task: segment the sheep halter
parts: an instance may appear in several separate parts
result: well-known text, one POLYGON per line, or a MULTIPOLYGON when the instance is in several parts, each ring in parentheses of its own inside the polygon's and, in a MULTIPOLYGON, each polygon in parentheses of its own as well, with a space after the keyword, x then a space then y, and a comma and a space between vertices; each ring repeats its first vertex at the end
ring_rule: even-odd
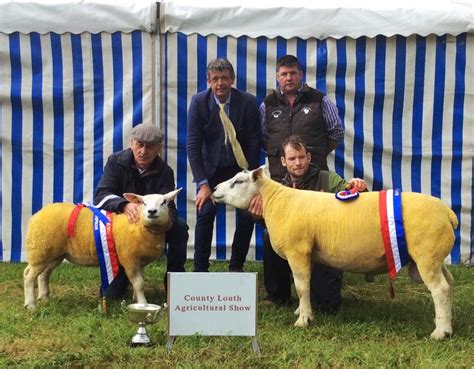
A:
POLYGON ((384 190, 379 193, 379 211, 381 223, 381 231, 385 249, 386 261, 390 279, 394 279, 397 273, 402 267, 408 263, 409 259, 402 216, 401 192, 398 188, 393 190, 384 190))

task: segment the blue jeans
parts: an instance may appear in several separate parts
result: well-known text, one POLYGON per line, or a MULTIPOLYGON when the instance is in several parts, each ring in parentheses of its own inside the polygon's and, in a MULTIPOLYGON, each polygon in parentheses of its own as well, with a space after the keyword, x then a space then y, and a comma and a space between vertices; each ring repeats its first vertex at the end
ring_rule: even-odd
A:
MULTIPOLYGON (((183 218, 177 218, 177 221, 174 223, 172 228, 167 232, 165 241, 167 245, 166 251, 167 259, 167 272, 185 272, 184 265, 186 261, 187 253, 187 243, 189 236, 188 232, 189 228, 183 218)), ((105 297, 118 299, 123 296, 129 283, 129 281, 122 267, 120 267, 119 275, 116 278, 106 291, 105 297)), ((167 277, 167 273, 164 275, 164 283, 166 288, 167 277)))
MULTIPOLYGON (((203 206, 200 212, 198 212, 195 230, 195 239, 194 272, 207 272, 209 267, 209 260, 211 253, 211 245, 212 241, 214 220, 216 215, 217 207, 213 204, 211 200, 207 200, 203 206)), ((229 266, 229 270, 242 269, 249 249, 249 245, 254 227, 254 222, 251 216, 244 210, 237 209, 237 222, 232 245, 232 251, 229 266)))

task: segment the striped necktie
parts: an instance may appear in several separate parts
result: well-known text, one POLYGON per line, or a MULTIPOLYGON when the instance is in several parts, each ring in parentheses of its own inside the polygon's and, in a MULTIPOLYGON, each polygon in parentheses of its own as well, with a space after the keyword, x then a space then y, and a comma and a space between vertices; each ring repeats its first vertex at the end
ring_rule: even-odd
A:
POLYGON ((227 145, 228 142, 230 142, 234 156, 235 156, 238 166, 246 171, 248 168, 248 163, 245 157, 240 144, 239 143, 236 138, 236 133, 233 125, 230 119, 225 111, 225 103, 219 104, 220 109, 219 114, 223 125, 225 137, 225 144, 227 145))

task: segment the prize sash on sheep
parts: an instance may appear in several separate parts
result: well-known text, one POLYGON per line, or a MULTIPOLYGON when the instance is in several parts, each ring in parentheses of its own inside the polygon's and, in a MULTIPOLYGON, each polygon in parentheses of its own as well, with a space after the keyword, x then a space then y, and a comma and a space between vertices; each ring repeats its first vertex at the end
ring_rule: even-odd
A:
POLYGON ((88 203, 77 204, 73 210, 68 221, 68 236, 73 238, 75 222, 82 208, 87 207, 93 212, 93 227, 95 243, 101 274, 101 290, 103 295, 105 296, 107 290, 119 273, 119 264, 112 232, 112 214, 104 210, 101 210, 88 203))
POLYGON ((395 277, 397 272, 408 262, 409 258, 407 248, 402 216, 401 196, 401 192, 398 188, 394 190, 384 190, 379 193, 379 210, 381 222, 381 229, 389 275, 392 280, 395 277))
POLYGON ((112 231, 112 214, 103 210, 101 212, 105 217, 107 221, 104 220, 96 214, 94 214, 93 222, 94 236, 101 274, 101 287, 102 293, 105 297, 107 290, 119 273, 119 264, 114 241, 112 231))

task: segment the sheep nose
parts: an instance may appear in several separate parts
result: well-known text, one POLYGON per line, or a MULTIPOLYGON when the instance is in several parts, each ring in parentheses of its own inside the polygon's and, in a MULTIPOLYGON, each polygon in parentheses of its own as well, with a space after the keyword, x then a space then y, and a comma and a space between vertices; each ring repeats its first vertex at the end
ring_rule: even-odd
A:
POLYGON ((148 215, 151 216, 155 215, 157 212, 156 208, 155 210, 148 210, 148 215))

